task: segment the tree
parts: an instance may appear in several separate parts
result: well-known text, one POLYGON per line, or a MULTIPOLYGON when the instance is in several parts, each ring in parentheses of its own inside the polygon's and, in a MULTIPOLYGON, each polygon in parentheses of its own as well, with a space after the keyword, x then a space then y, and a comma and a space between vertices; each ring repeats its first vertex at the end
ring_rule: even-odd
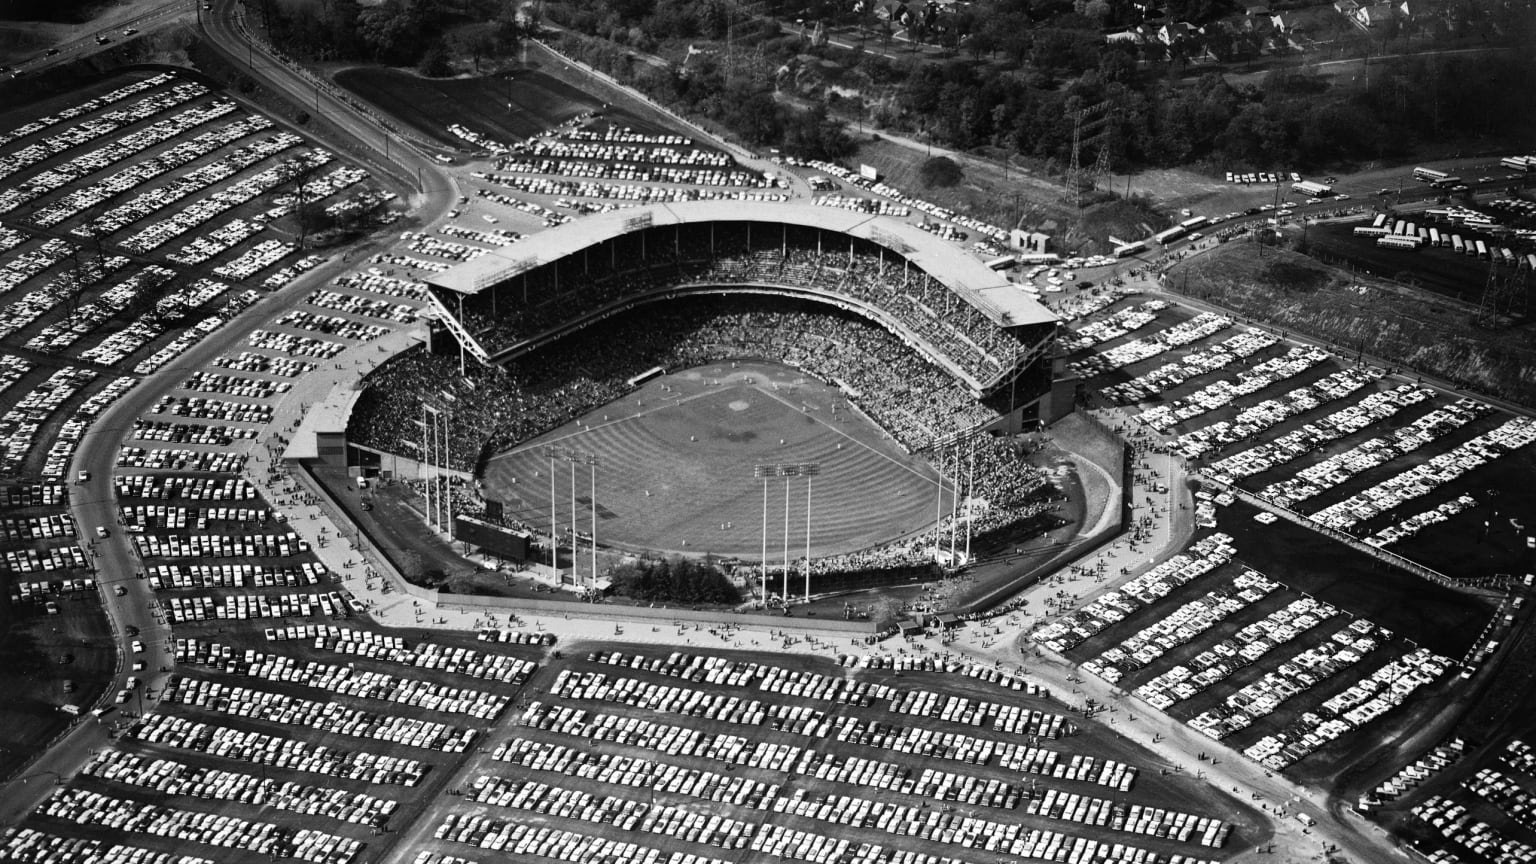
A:
POLYGON ((418 64, 418 70, 422 75, 432 78, 448 77, 453 75, 454 71, 449 61, 449 53, 440 37, 431 44, 423 55, 418 64))
POLYGON ((871 604, 870 611, 870 618, 877 632, 887 630, 896 626, 903 616, 903 608, 901 602, 891 597, 880 597, 871 604))

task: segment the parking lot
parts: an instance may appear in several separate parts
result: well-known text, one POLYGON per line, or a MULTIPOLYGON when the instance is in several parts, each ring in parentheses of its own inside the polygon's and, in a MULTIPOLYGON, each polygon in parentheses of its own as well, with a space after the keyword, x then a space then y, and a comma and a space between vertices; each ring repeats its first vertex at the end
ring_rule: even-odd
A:
POLYGON ((1185 552, 1046 625, 1033 638, 1122 690, 1273 770, 1289 769, 1325 748, 1332 759, 1367 746, 1381 731, 1362 738, 1356 731, 1385 722, 1400 729, 1420 688, 1441 692, 1487 657, 1479 649, 1508 625, 1494 617, 1498 597, 1457 594, 1440 572, 1488 580, 1495 568, 1452 566, 1458 550, 1513 502, 1499 494, 1524 495, 1507 472, 1529 463, 1536 424, 1476 400, 1445 393, 1319 345, 1297 343, 1226 317, 1134 296, 1079 306, 1070 364, 1102 399, 1128 416, 1125 432, 1182 457, 1203 481, 1195 500, 1196 543, 1185 552), (1298 543, 1317 547, 1309 566, 1294 558, 1298 543), (1405 559, 1424 576, 1396 568, 1405 559))

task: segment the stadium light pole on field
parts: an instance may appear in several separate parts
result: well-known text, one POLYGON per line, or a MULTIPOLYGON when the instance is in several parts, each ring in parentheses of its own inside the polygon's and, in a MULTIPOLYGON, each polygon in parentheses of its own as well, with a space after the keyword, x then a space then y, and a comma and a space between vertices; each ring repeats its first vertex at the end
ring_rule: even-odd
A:
POLYGON ((974 493, 975 455, 976 439, 973 435, 971 442, 971 446, 969 462, 969 478, 967 484, 967 532, 965 550, 965 556, 968 563, 970 561, 972 536, 974 523, 974 512, 972 498, 974 493))
POLYGON ((422 439, 421 460, 419 464, 421 478, 424 484, 426 497, 426 516, 430 525, 433 518, 432 497, 431 484, 429 478, 429 470, 431 458, 431 451, 429 447, 429 434, 428 407, 423 401, 422 408, 422 419, 419 424, 422 431, 422 439))
POLYGON ((784 603, 788 606, 790 565, 789 552, 790 504, 790 491, 791 479, 799 474, 799 465, 779 465, 779 473, 785 480, 785 506, 783 551, 784 555, 784 565, 782 578, 784 603))
POLYGON ((576 498, 576 466, 577 460, 574 453, 567 452, 565 457, 570 467, 571 493, 572 539, 572 569, 573 581, 579 582, 578 563, 578 530, 576 498))
POLYGON ((818 474, 820 467, 818 463, 809 463, 801 465, 801 473, 806 477, 807 485, 806 541, 805 562, 805 600, 808 605, 811 598, 810 584, 811 570, 811 538, 812 478, 818 474))
POLYGON ((768 564, 766 548, 767 510, 768 479, 777 473, 776 466, 759 464, 754 467, 754 477, 762 480, 763 484, 762 528, 761 567, 761 583, 763 600, 765 605, 768 597, 768 564))
POLYGON ((942 540, 942 502, 944 477, 943 448, 941 444, 938 450, 936 511, 936 516, 934 540, 934 559, 938 561, 942 540))
POLYGON ((556 507, 555 474, 554 466, 557 448, 547 445, 544 449, 549 459, 551 522, 550 526, 551 552, 551 564, 552 574, 557 574, 558 568, 557 521, 556 507))
POLYGON ((454 508, 451 491, 451 476, 450 437, 453 414, 452 405, 458 401, 457 397, 447 390, 440 390, 439 394, 446 404, 445 411, 442 417, 442 464, 445 476, 444 515, 444 529, 449 535, 451 547, 454 508))
POLYGON ((592 585, 596 589, 598 572, 597 565, 597 544, 596 535, 597 519, 595 489, 595 474, 599 459, 596 454, 589 454, 587 461, 590 467, 591 475, 590 503, 591 511, 591 549, 592 585))

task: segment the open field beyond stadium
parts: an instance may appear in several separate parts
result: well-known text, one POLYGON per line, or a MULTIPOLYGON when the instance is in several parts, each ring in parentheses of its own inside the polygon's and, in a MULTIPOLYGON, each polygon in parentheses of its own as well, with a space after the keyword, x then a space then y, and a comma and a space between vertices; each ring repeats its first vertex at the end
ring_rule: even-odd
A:
MULTIPOLYGON (((517 72, 513 76, 454 79, 429 79, 391 69, 355 68, 336 74, 337 83, 424 133, 453 146, 468 146, 446 130, 450 124, 461 124, 501 142, 510 143, 538 135, 581 114, 603 108, 603 104, 589 94, 538 71, 517 72)), ((627 113, 608 111, 610 121, 619 126, 629 126, 643 132, 660 131, 627 113)))
MULTIPOLYGON (((784 366, 761 362, 700 367, 654 379, 639 391, 491 461, 485 473, 488 497, 504 500, 508 514, 546 530, 549 524, 549 445, 599 457, 597 480, 598 538, 603 545, 759 558, 763 528, 763 482, 753 477, 755 465, 815 462, 821 469, 811 484, 811 554, 817 556, 849 552, 918 532, 933 523, 936 505, 935 471, 922 460, 903 454, 872 422, 852 411, 839 390, 784 366)), ((789 548, 792 559, 804 556, 806 539, 806 481, 798 478, 789 483, 789 548)), ((785 531, 785 482, 777 479, 768 482, 768 544, 770 561, 782 557, 785 531)), ((591 530, 590 469, 577 465, 575 493, 579 531, 591 530)), ((570 467, 556 462, 556 522, 570 526, 571 494, 570 467)))

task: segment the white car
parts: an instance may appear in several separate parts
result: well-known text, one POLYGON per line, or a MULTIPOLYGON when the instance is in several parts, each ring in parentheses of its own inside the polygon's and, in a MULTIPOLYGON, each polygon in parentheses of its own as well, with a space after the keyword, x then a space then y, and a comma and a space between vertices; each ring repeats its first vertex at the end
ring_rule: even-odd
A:
POLYGON ((97 526, 96 531, 98 537, 104 539, 110 536, 109 530, 104 526, 97 526))
POLYGON ((145 648, 144 643, 140 640, 133 640, 131 644, 131 649, 133 653, 138 654, 144 653, 145 648))

